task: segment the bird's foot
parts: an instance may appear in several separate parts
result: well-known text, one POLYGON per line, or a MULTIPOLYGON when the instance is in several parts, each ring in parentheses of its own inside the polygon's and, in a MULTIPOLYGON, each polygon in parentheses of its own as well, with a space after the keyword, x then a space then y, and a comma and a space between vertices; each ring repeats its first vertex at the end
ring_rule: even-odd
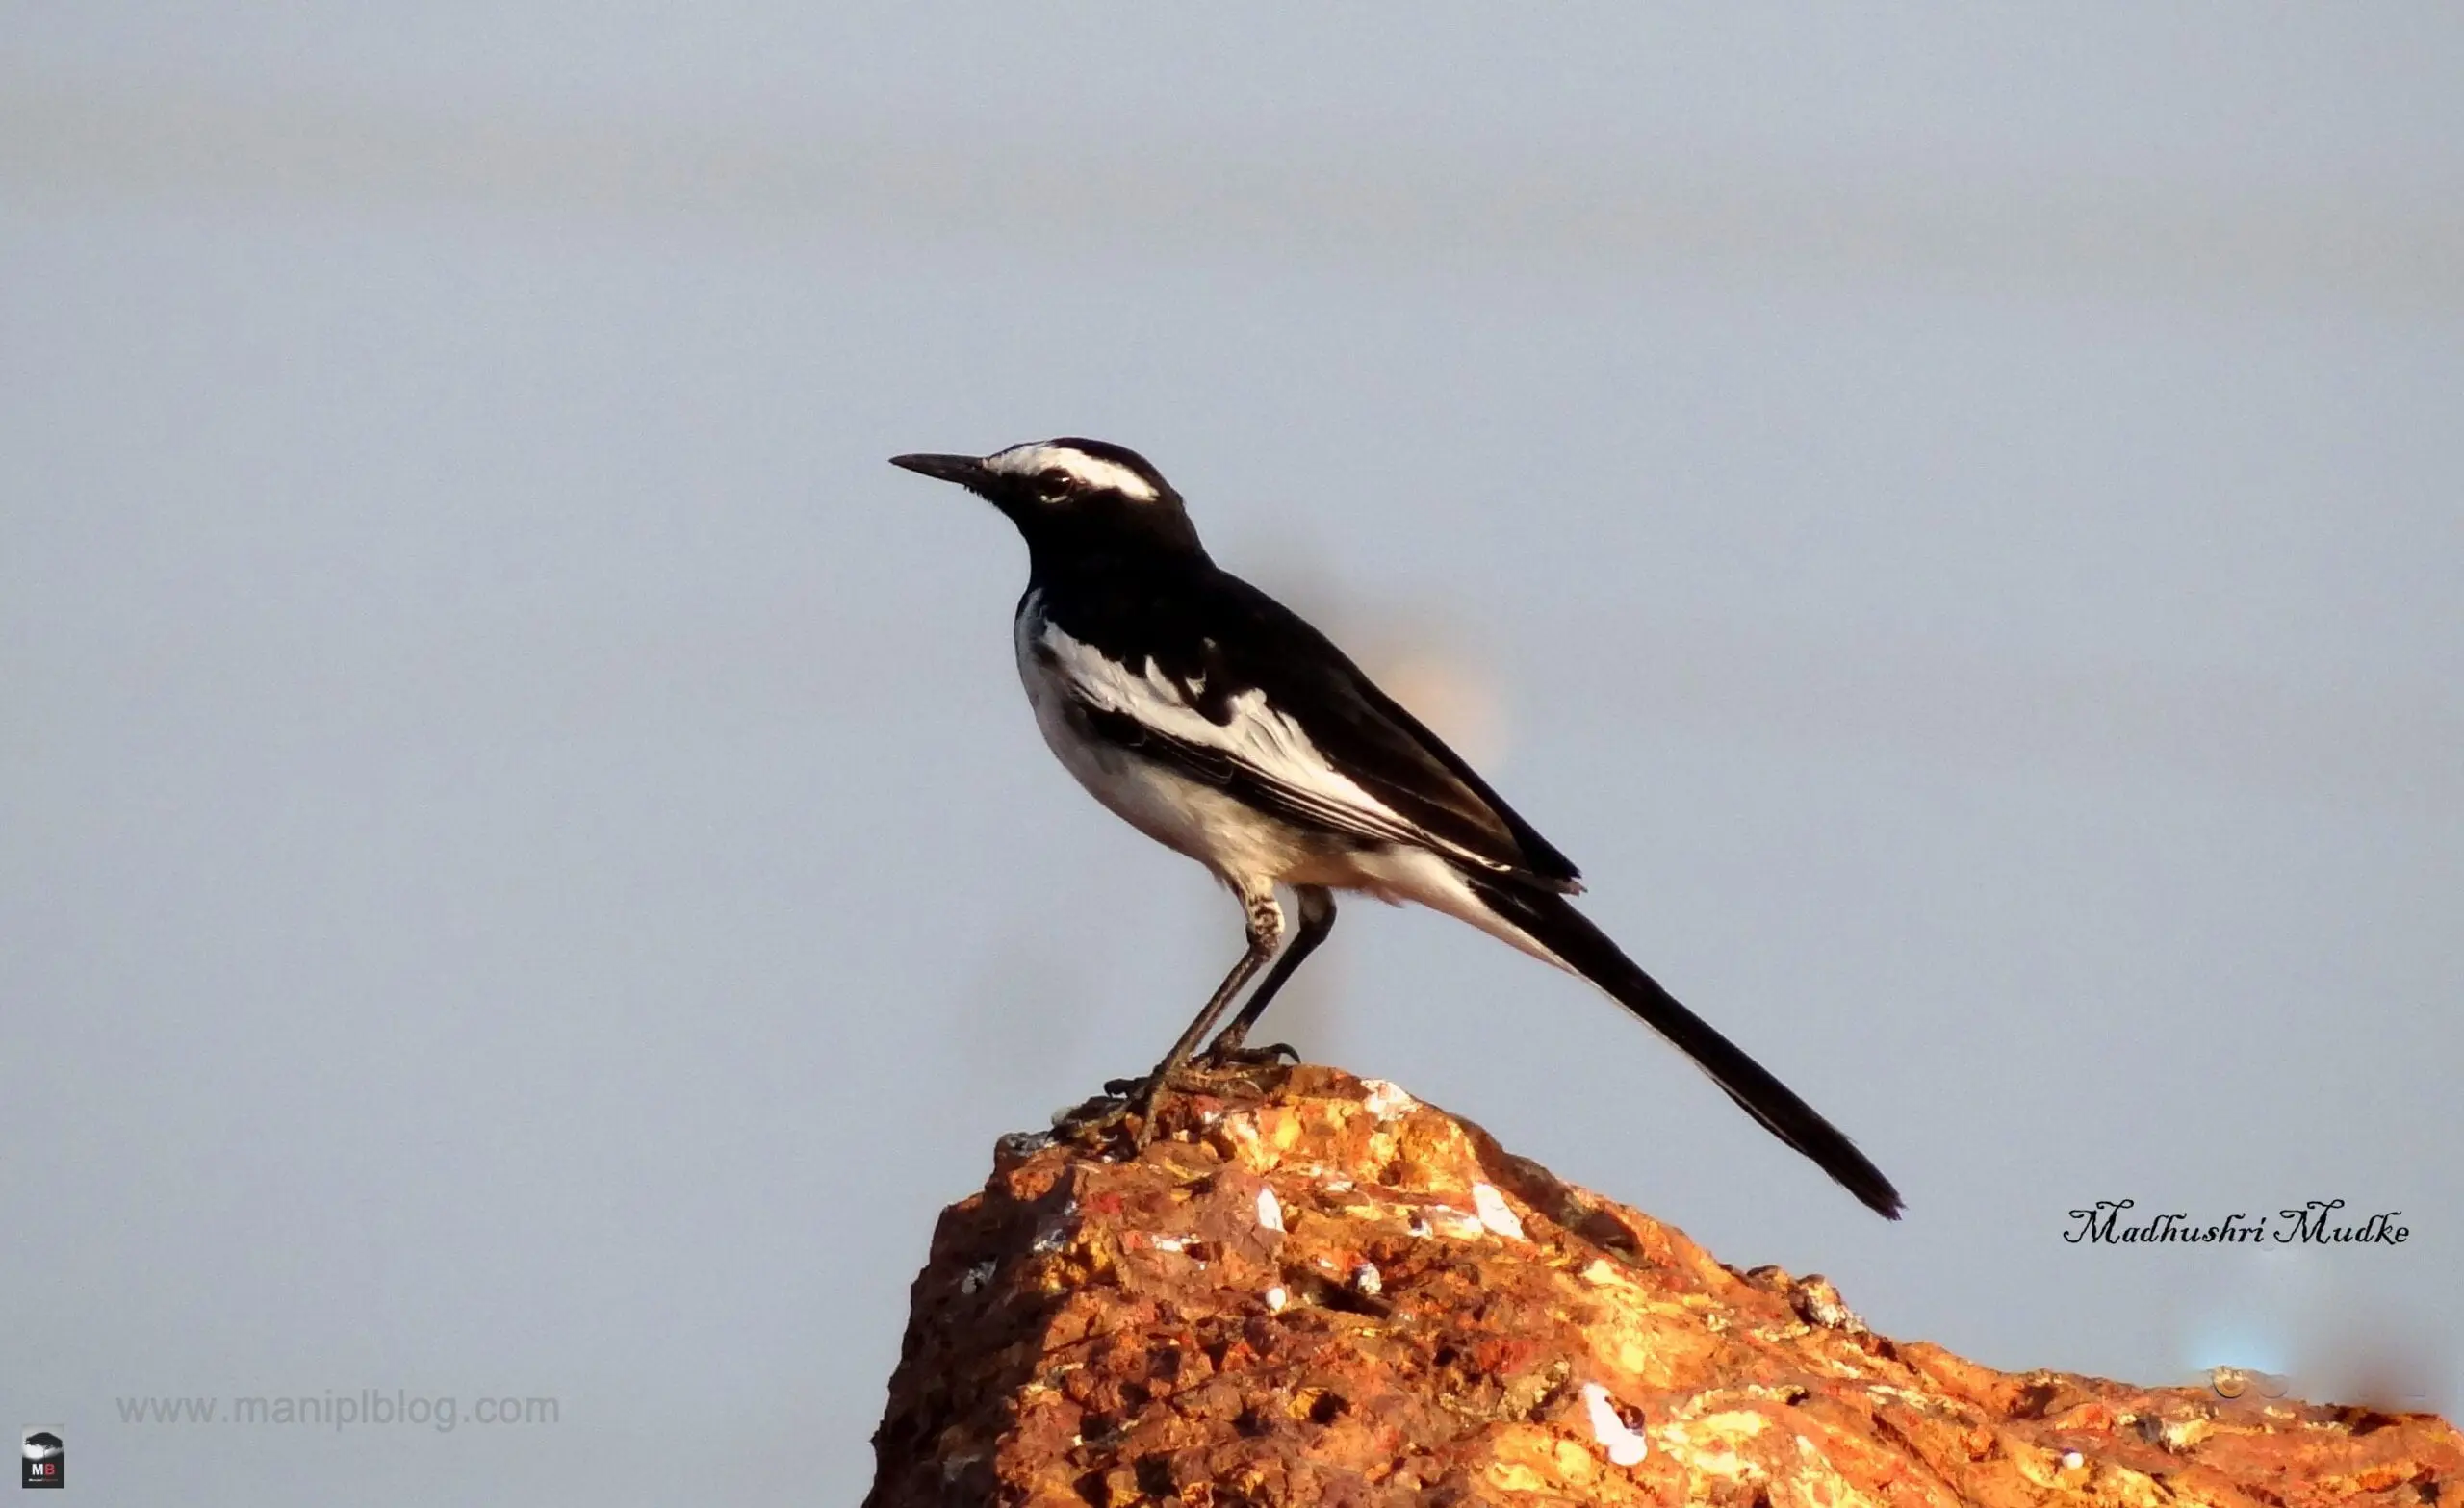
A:
POLYGON ((1075 1139, 1107 1142, 1124 1127, 1133 1156, 1160 1135, 1167 1099, 1176 1095, 1221 1096, 1226 1088, 1236 1085, 1254 1093, 1263 1087, 1258 1082, 1263 1072, 1279 1068, 1287 1058, 1296 1064, 1299 1056, 1286 1044, 1248 1050, 1236 1043, 1183 1064, 1168 1075, 1157 1073, 1104 1081, 1102 1096, 1087 1101, 1056 1121, 1057 1133, 1075 1139))
POLYGON ((1252 1073, 1258 1069, 1278 1067, 1288 1063, 1296 1066, 1303 1061, 1300 1054, 1290 1044, 1280 1042, 1253 1048, 1219 1037, 1201 1053, 1197 1061, 1206 1068, 1213 1071, 1252 1073))
POLYGON ((1053 1114, 1053 1138, 1100 1153, 1109 1151, 1123 1137, 1135 1112, 1133 1090, 1140 1081, 1114 1080, 1106 1083, 1104 1092, 1053 1114))
POLYGON ((1155 1139, 1159 1127, 1159 1112, 1168 1091, 1206 1088, 1206 1080, 1186 1066, 1168 1077, 1158 1073, 1104 1081, 1103 1093, 1055 1117, 1056 1136, 1105 1149, 1123 1134, 1132 1156, 1155 1139))

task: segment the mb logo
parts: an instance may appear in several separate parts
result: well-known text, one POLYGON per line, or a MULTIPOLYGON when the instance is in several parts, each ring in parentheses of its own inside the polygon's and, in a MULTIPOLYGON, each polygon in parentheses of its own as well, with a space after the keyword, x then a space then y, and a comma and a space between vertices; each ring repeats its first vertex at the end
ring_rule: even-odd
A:
POLYGON ((56 1430, 37 1427, 24 1430, 21 1468, 21 1486, 25 1488, 64 1488, 64 1449, 61 1436, 56 1430))

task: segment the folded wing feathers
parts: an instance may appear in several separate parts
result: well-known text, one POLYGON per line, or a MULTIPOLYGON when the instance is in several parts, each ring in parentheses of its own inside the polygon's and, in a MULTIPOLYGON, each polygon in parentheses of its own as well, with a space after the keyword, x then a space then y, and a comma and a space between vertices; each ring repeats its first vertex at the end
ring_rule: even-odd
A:
POLYGON ((1219 723, 1193 703, 1197 686, 1182 687, 1150 659, 1138 671, 1048 625, 1040 639, 1071 695, 1095 711, 1122 716, 1174 744, 1230 759, 1253 778, 1271 785, 1285 805, 1332 828, 1367 838, 1425 846, 1460 862, 1498 872, 1509 867, 1434 834, 1400 815, 1333 765, 1293 717, 1269 705, 1264 692, 1253 687, 1229 696, 1215 687, 1212 705, 1229 715, 1219 723))

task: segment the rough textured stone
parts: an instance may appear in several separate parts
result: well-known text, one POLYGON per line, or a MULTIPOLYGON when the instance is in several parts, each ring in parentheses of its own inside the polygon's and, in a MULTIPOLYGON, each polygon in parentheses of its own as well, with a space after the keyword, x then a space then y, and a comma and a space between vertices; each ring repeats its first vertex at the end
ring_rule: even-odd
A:
POLYGON ((2374 1504, 2464 1508, 2464 1438, 2441 1419, 2048 1373, 2002 1374, 1923 1342, 1895 1342, 1867 1330, 1825 1279, 1727 1268, 1672 1228, 1557 1179, 1469 1125, 1378 1082, 1307 1066, 1168 1102, 1162 1137, 1135 1158, 1039 1137, 1008 1139, 986 1189, 945 1212, 935 1234, 877 1444, 873 1508, 933 1505, 1553 1503, 1916 1504, 2374 1504))

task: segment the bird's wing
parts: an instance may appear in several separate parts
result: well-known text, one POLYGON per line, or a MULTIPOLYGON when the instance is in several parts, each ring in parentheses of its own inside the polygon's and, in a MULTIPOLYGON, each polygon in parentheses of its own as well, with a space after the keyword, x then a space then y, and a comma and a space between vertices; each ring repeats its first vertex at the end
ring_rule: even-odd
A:
POLYGON ((1114 655, 1052 624, 1044 625, 1037 651, 1098 735, 1296 823, 1352 837, 1426 847, 1460 862, 1570 892, 1580 889, 1574 866, 1504 804, 1456 754, 1379 689, 1327 640, 1288 609, 1227 576, 1211 613, 1149 643, 1151 652, 1135 659, 1114 655))

